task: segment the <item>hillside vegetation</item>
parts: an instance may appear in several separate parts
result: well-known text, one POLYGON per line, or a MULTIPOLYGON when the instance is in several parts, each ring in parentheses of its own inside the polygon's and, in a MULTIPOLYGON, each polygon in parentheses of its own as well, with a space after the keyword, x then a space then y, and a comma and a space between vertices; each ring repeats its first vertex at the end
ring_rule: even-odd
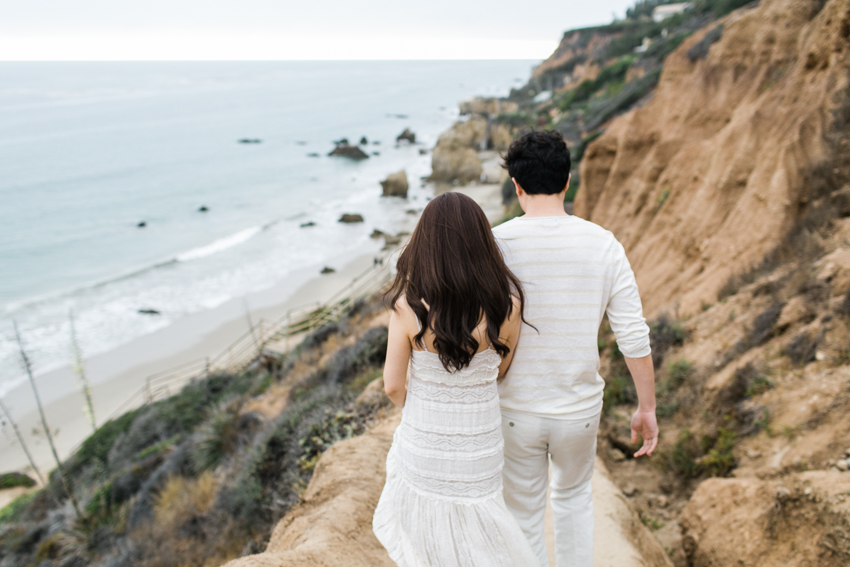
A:
POLYGON ((287 357, 263 356, 242 374, 216 374, 188 384, 179 394, 127 413, 103 425, 64 464, 83 509, 81 518, 76 517, 57 473, 51 475, 47 488, 21 497, 0 512, 0 567, 104 565, 108 566, 219 565, 229 559, 264 549, 275 523, 301 498, 321 454, 337 441, 364 433, 386 402, 380 398, 354 402, 366 386, 379 375, 386 351, 386 327, 374 319, 384 314, 380 300, 357 304, 342 321, 318 329, 287 357))

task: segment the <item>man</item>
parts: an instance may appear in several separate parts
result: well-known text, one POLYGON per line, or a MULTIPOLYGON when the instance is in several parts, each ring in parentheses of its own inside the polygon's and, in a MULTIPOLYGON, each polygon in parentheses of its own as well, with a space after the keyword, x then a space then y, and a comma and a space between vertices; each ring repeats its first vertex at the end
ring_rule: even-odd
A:
POLYGON ((599 361, 597 338, 599 326, 605 313, 635 383, 640 404, 631 421, 632 443, 641 435, 644 444, 634 456, 651 455, 657 443, 658 431, 655 413, 654 373, 650 354, 649 329, 646 325, 634 276, 622 246, 610 232, 590 222, 565 214, 563 203, 570 176, 570 154, 565 142, 557 131, 529 133, 512 143, 504 160, 525 215, 493 229, 508 266, 522 282, 525 295, 525 318, 534 328, 524 325, 511 367, 499 387, 505 444, 504 493, 506 502, 531 543, 542 566, 549 566, 544 537, 544 515, 550 462, 552 467, 550 489, 554 520, 556 567, 591 567, 593 563, 593 514, 591 484, 598 426, 602 406, 604 381, 598 373, 599 361))

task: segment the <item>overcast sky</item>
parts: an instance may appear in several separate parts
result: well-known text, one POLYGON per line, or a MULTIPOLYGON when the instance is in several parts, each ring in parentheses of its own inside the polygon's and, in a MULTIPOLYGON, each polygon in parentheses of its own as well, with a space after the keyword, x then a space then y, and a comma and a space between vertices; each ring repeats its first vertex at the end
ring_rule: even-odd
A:
POLYGON ((11 0, 0 4, 0 60, 181 60, 430 59, 543 59, 553 52, 564 30, 611 22, 614 13, 621 18, 634 0, 494 0, 467 2, 456 0, 237 0, 11 0))

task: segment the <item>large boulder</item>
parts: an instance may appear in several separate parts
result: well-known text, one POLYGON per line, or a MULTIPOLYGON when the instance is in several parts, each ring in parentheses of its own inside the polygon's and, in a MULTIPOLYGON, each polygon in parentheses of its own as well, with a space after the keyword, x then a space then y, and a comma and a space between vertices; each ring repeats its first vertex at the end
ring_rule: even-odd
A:
POLYGON ((386 180, 380 182, 383 190, 383 196, 388 196, 407 197, 409 187, 406 172, 403 170, 399 171, 399 172, 389 175, 386 180))
POLYGON ((450 182, 455 181, 466 183, 480 178, 482 170, 482 164, 475 149, 467 147, 456 148, 437 145, 432 154, 432 180, 450 182))
POLYGON ((343 139, 337 143, 335 149, 328 154, 330 156, 334 156, 345 157, 350 159, 359 160, 368 159, 369 157, 360 147, 355 145, 353 146, 349 144, 347 140, 343 139))
POLYGON ((715 478, 704 481, 697 489, 682 513, 683 546, 688 557, 688 564, 697 567, 729 565, 814 565, 825 567, 850 565, 850 481, 850 474, 830 471, 813 471, 793 474, 777 480, 762 480, 755 478, 715 478))
POLYGON ((482 170, 481 161, 476 152, 487 133, 487 121, 479 117, 473 117, 466 121, 455 123, 452 127, 441 135, 432 154, 432 180, 450 182, 455 181, 466 183, 480 178, 482 170))

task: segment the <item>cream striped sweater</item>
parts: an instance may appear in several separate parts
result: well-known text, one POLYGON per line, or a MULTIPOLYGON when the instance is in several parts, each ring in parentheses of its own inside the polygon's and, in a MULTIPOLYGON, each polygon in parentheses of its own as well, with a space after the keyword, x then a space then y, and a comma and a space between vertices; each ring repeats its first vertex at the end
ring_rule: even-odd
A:
POLYGON ((635 278, 622 246, 611 233, 595 224, 574 216, 554 217, 516 218, 493 229, 508 266, 522 282, 525 295, 525 317, 540 333, 524 324, 511 367, 499 388, 502 409, 565 419, 582 419, 592 416, 601 409, 604 382, 599 373, 598 328, 606 311, 620 350, 626 357, 639 358, 650 354, 649 330, 644 318, 635 278))

